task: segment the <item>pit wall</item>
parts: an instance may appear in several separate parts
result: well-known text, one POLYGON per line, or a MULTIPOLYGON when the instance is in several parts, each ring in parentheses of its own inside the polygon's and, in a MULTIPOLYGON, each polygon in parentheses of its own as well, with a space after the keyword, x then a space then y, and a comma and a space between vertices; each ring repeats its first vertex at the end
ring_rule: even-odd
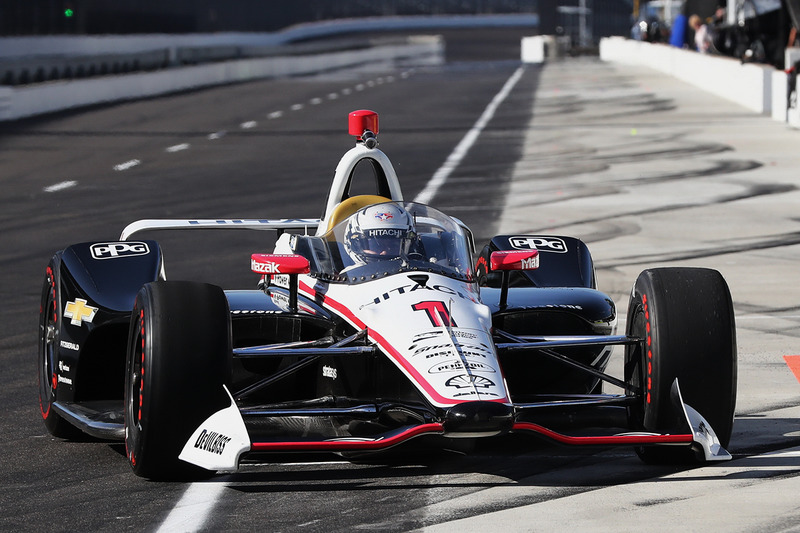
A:
MULTIPOLYGON (((604 61, 643 66, 657 70, 742 106, 756 113, 768 115, 777 121, 786 123, 795 128, 800 128, 800 113, 794 95, 789 94, 790 76, 794 75, 767 65, 742 62, 736 59, 722 56, 703 54, 662 44, 655 44, 618 37, 609 37, 600 40, 600 58, 604 61)), ((800 58, 798 49, 787 49, 786 65, 791 65, 800 58)))

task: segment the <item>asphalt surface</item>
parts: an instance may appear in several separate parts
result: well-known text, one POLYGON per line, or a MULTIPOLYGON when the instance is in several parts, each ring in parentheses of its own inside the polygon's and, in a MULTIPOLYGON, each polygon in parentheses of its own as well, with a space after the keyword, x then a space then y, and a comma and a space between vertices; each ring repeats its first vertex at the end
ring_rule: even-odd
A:
MULTIPOLYGON (((504 442, 461 457, 416 456, 402 465, 353 464, 328 457, 302 462, 287 456, 203 483, 151 483, 131 474, 121 444, 94 441, 68 442, 48 436, 38 413, 36 366, 38 306, 44 267, 52 253, 73 242, 114 239, 126 224, 140 218, 245 218, 318 217, 337 160, 353 144, 346 134, 346 113, 361 107, 381 114, 381 147, 393 161, 408 199, 419 194, 519 66, 519 33, 499 30, 448 34, 446 64, 434 68, 398 64, 305 78, 248 83, 87 110, 0 126, 1 266, 3 272, 0 347, 0 450, 0 530, 206 530, 337 531, 482 530, 540 531, 583 527, 590 530, 672 530, 679 519, 682 529, 754 531, 796 529, 800 434, 800 385, 783 358, 797 353, 798 300, 795 285, 798 254, 797 179, 799 133, 652 72, 602 64, 591 58, 529 67, 431 203, 464 220, 474 230, 479 244, 495 233, 531 231, 573 234, 590 243, 601 288, 616 300, 623 317, 629 289, 639 271, 649 266, 688 264, 718 268, 729 280, 737 313, 739 352, 739 401, 729 464, 690 470, 642 465, 630 450, 577 450, 532 443, 504 442)), ((233 288, 253 286, 248 254, 270 248, 262 236, 211 236, 194 239, 164 237, 168 278, 202 279, 233 288)))

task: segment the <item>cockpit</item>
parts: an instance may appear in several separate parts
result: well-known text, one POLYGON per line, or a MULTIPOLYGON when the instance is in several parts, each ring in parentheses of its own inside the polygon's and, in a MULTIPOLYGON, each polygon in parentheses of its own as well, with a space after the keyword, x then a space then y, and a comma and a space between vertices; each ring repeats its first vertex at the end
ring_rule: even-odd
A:
POLYGON ((359 207, 320 236, 291 235, 289 242, 291 252, 309 258, 311 275, 330 282, 360 283, 402 272, 436 273, 462 281, 473 281, 473 271, 470 238, 465 229, 454 220, 436 209, 420 204, 388 201, 359 207))

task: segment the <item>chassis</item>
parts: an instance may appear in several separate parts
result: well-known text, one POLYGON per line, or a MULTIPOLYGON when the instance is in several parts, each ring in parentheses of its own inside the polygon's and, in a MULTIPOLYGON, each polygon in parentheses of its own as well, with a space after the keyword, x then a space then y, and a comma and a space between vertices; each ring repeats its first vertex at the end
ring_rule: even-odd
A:
POLYGON ((616 334, 617 314, 612 299, 597 289, 591 254, 578 238, 550 235, 506 235, 494 237, 478 254, 464 224, 429 207, 404 202, 393 166, 377 145, 377 114, 359 110, 350 115, 350 131, 358 141, 338 164, 322 218, 292 220, 142 220, 128 226, 117 241, 74 244, 55 254, 46 269, 40 317, 39 392, 42 420, 52 435, 69 438, 81 431, 102 439, 124 439, 128 458, 136 475, 159 479, 200 476, 237 469, 242 459, 262 452, 331 451, 353 457, 383 452, 413 439, 428 446, 448 448, 462 440, 509 434, 531 434, 568 445, 633 446, 646 462, 728 460, 736 393, 736 339, 730 291, 718 271, 694 268, 661 268, 642 271, 631 292, 625 335, 616 334), (158 242, 130 238, 140 231, 205 228, 273 230, 280 235, 274 254, 253 254, 250 268, 262 276, 256 290, 227 290, 199 282, 167 281, 158 242), (423 228, 418 237, 445 259, 403 259, 347 274, 332 266, 343 237, 337 233, 354 211, 384 202, 404 205, 423 228), (372 170, 375 195, 350 195, 356 167, 372 170), (624 348, 624 376, 608 375, 606 367, 615 345, 624 348), (605 383, 620 392, 602 392, 605 383))

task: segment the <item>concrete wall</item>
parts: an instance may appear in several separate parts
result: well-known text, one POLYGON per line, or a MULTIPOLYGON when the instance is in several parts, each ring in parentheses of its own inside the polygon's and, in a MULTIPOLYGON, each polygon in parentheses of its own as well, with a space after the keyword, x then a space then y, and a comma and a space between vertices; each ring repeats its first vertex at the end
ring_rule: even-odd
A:
POLYGON ((57 81, 19 87, 0 87, 0 120, 11 120, 83 106, 153 96, 195 88, 265 78, 307 74, 376 62, 414 59, 415 64, 437 64, 443 61, 444 44, 439 37, 418 37, 410 39, 404 44, 381 46, 366 49, 301 56, 283 56, 222 62, 150 72, 92 78, 81 80, 57 81))
POLYGON ((523 37, 521 44, 521 59, 523 63, 542 63, 549 59, 550 60, 565 57, 569 51, 570 47, 570 38, 566 36, 538 35, 540 36, 523 37))
MULTIPOLYGON (((602 60, 644 66, 658 70, 761 114, 773 114, 773 104, 781 105, 780 99, 774 96, 781 94, 782 77, 774 75, 776 70, 773 66, 750 63, 742 63, 738 60, 721 56, 701 54, 697 52, 660 44, 656 44, 617 37, 602 39, 600 43, 600 56, 602 60)), ((783 94, 787 86, 783 83, 783 94)))

